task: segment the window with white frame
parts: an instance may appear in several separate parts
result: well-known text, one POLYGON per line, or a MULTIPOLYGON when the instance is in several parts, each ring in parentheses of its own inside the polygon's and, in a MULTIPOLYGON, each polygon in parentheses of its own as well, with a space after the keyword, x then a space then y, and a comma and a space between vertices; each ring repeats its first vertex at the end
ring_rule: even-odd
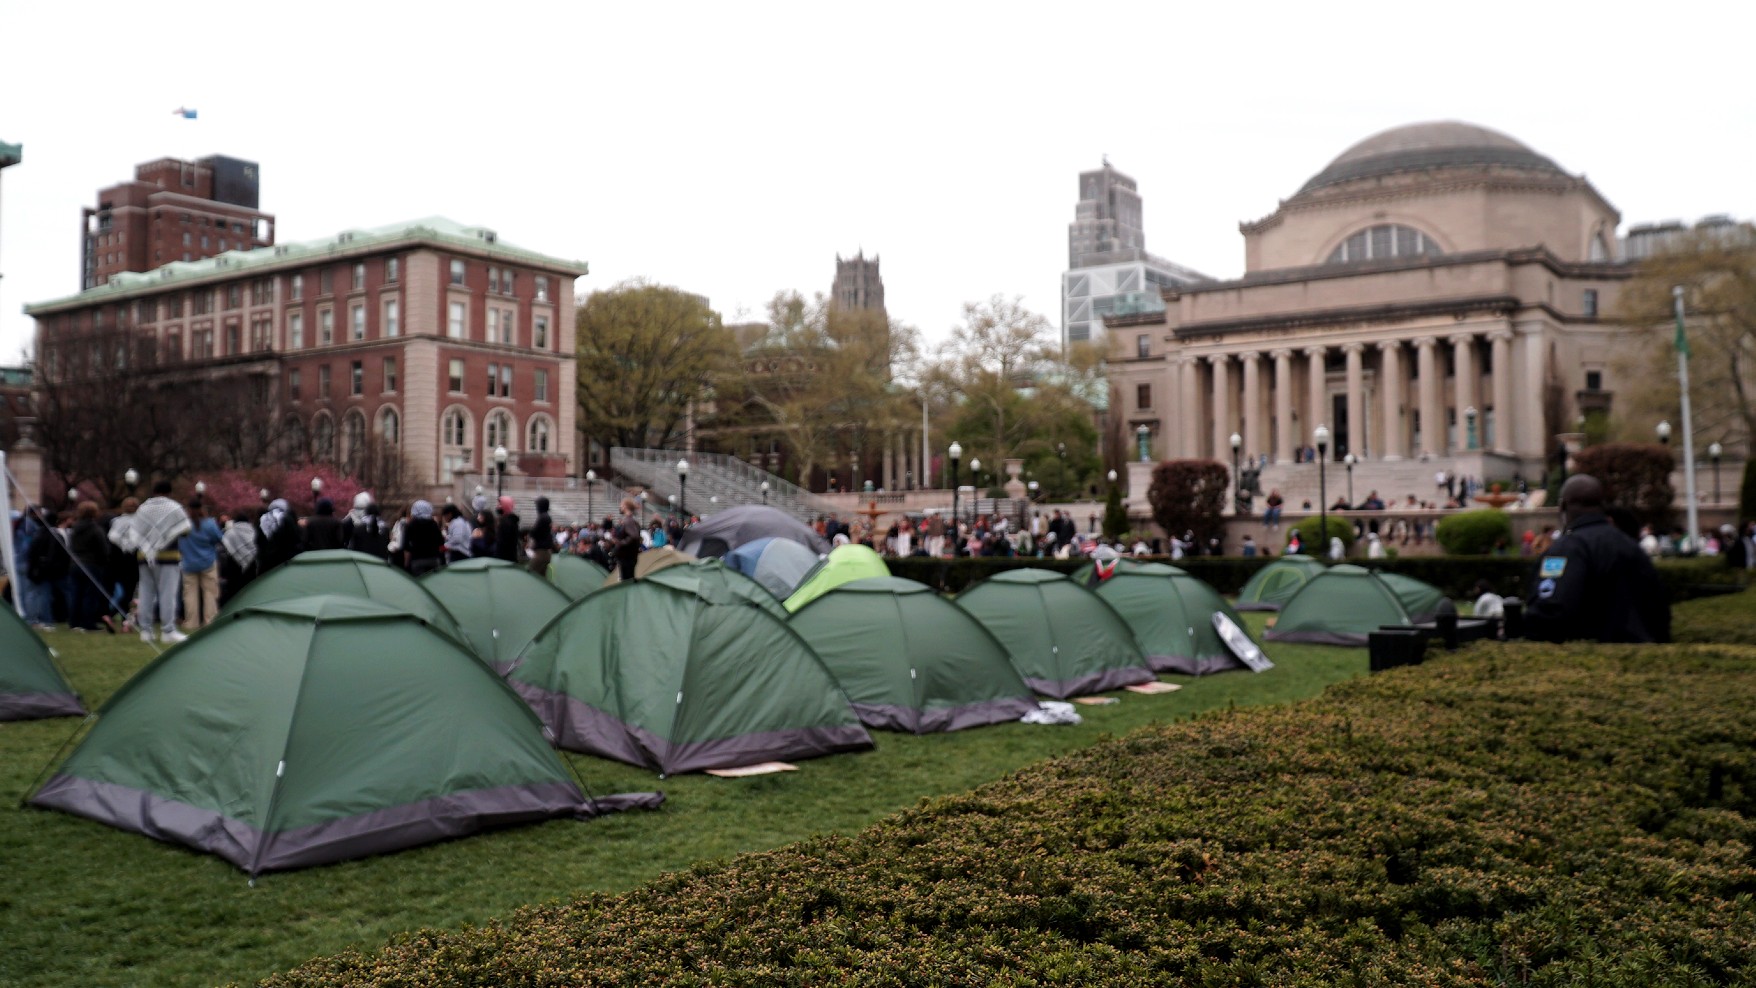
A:
POLYGON ((469 423, 466 415, 463 411, 454 408, 447 411, 442 420, 442 440, 446 446, 463 447, 468 443, 469 429, 469 423))
POLYGON ((303 296, 303 288, 304 280, 302 275, 292 275, 290 285, 290 299, 294 301, 302 300, 303 296))
POLYGON ((365 277, 366 267, 364 263, 355 263, 352 268, 351 277, 351 288, 356 291, 363 290, 365 286, 365 277))
POLYGON ((549 374, 548 369, 538 368, 534 372, 532 397, 534 401, 546 403, 549 399, 548 394, 549 374))
POLYGON ((400 268, 399 263, 399 259, 395 257, 390 257, 385 262, 385 280, 387 284, 395 284, 399 279, 400 268))
POLYGON ((533 320, 533 334, 532 347, 539 349, 549 349, 549 317, 545 315, 534 315, 533 320))
POLYGON ((535 299, 540 302, 545 302, 549 301, 549 278, 546 276, 535 276, 535 299))
POLYGON ((529 423, 526 449, 531 452, 544 453, 549 452, 551 428, 548 420, 542 416, 536 416, 529 423))
POLYGON ((301 313, 294 312, 288 315, 288 350, 295 350, 302 349, 304 345, 303 318, 301 313))
POLYGON ((356 303, 350 308, 350 338, 355 341, 365 340, 366 332, 366 313, 364 304, 356 303))
POLYGON ((400 315, 398 299, 389 299, 384 303, 383 335, 387 337, 395 337, 400 335, 400 315))
POLYGON ((500 396, 504 398, 513 398, 512 387, 513 366, 509 363, 500 365, 500 396))
POLYGON ((485 420, 483 449, 490 450, 509 443, 513 438, 513 420, 509 413, 502 410, 496 410, 488 415, 485 420))
POLYGON ((379 413, 377 433, 382 441, 393 446, 400 444, 400 417, 394 407, 387 406, 379 413))
POLYGON ((312 433, 313 437, 312 452, 315 459, 320 462, 334 460, 334 422, 327 414, 319 414, 314 422, 312 433))
POLYGON ((364 380, 363 367, 363 360, 353 360, 350 365, 350 395, 359 396, 363 394, 363 384, 364 380))
POLYGON ((450 263, 449 271, 451 284, 460 286, 465 284, 466 263, 460 259, 453 259, 450 263))
POLYGON ((464 379, 464 360, 457 358, 449 360, 449 392, 456 394, 464 393, 465 384, 464 379))
POLYGON ((462 339, 466 334, 465 330, 466 308, 465 303, 460 301, 451 301, 448 308, 448 334, 451 338, 462 339))
POLYGON ((332 309, 322 309, 319 314, 320 327, 319 334, 319 345, 328 345, 333 342, 334 322, 332 309))
POLYGON ((398 386, 398 362, 396 357, 388 356, 384 358, 382 368, 383 386, 382 390, 386 393, 395 393, 398 386))

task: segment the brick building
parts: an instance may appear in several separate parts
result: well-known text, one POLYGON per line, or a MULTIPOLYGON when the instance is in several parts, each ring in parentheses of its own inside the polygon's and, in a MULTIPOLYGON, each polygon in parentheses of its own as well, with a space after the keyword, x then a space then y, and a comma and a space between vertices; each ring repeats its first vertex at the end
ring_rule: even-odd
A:
POLYGON ((193 162, 167 157, 136 166, 136 179, 97 192, 97 206, 82 209, 82 290, 104 285, 116 273, 149 271, 169 262, 200 260, 233 250, 248 250, 274 244, 274 217, 259 210, 259 166, 255 163, 216 154, 193 162))
POLYGON ((106 283, 67 298, 26 306, 37 322, 37 360, 45 379, 74 380, 80 367, 106 359, 83 342, 126 329, 140 345, 131 350, 138 373, 178 380, 236 375, 249 381, 246 414, 274 421, 282 459, 324 461, 355 469, 377 452, 392 451, 408 485, 438 489, 457 471, 492 469, 495 446, 509 449, 508 473, 558 477, 574 472, 575 380, 574 279, 587 273, 586 264, 540 255, 502 243, 492 230, 430 218, 372 230, 347 231, 325 240, 226 253, 206 260, 170 263, 150 272, 112 274, 106 283))

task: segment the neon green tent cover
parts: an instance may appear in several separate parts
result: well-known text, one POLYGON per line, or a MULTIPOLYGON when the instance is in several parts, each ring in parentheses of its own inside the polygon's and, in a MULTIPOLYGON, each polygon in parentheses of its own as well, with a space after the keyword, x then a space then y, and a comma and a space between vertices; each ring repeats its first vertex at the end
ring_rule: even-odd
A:
POLYGON ((548 573, 549 580, 572 600, 580 599, 601 587, 609 572, 596 562, 578 555, 558 554, 552 557, 548 573))
POLYGON ((1293 554, 1280 557, 1255 572, 1240 591, 1236 606, 1238 611, 1277 611, 1311 578, 1324 570, 1324 564, 1314 557, 1302 554, 1293 554))
POLYGON ((1385 625, 1402 625, 1410 623, 1410 617, 1394 589, 1378 574, 1351 564, 1331 566, 1310 580, 1283 606, 1274 626, 1266 636, 1269 640, 1342 645, 1366 645, 1369 633, 1385 625))
POLYGON ((956 597, 956 605, 972 615, 1000 641, 1028 685, 1039 694, 1060 698, 1115 689, 1156 679, 1127 624, 1102 598, 1065 576, 1041 568, 1002 571, 956 597))
POLYGON ((1128 624, 1153 670, 1198 675, 1227 670, 1248 668, 1225 647, 1213 625, 1213 613, 1222 613, 1242 627, 1237 614, 1212 587, 1179 568, 1155 562, 1119 568, 1115 575, 1097 586, 1096 593, 1112 606, 1128 624))
POLYGON ((300 597, 331 594, 370 600, 417 616, 460 642, 466 641, 454 617, 416 579, 372 555, 346 550, 323 550, 302 553, 253 581, 227 603, 226 611, 300 597))
POLYGON ((879 554, 869 547, 857 544, 847 544, 834 548, 802 582, 792 596, 785 601, 785 607, 790 612, 796 613, 807 604, 833 588, 855 580, 890 576, 889 569, 879 554))
POLYGON ((524 703, 466 648, 405 613, 365 600, 320 596, 234 609, 140 672, 106 702, 91 732, 31 801, 214 854, 251 873, 307 866, 381 853, 496 826, 615 809, 628 799, 587 800, 524 703))
POLYGON ((820 655, 867 726, 920 733, 946 731, 1018 719, 1039 706, 1000 642, 970 615, 919 582, 892 577, 855 580, 832 589, 792 616, 791 624, 820 655))
POLYGON ((5 614, 0 617, 0 721, 83 715, 85 711, 74 691, 54 664, 52 651, 10 606, 0 605, 5 614))
POLYGON ((486 662, 503 672, 524 645, 571 602, 567 595, 542 578, 521 567, 499 559, 469 559, 429 572, 419 582, 457 621, 468 645, 486 662))
POLYGON ((665 774, 811 757, 872 746, 871 740, 818 655, 783 621, 715 579, 697 580, 689 589, 654 578, 611 585, 571 605, 534 638, 517 658, 507 680, 552 730, 561 746, 656 769, 665 774))

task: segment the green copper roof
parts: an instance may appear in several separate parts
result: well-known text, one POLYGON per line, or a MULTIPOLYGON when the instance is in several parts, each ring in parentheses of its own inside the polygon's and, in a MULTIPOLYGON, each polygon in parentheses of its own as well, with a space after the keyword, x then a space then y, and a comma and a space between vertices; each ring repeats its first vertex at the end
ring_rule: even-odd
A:
POLYGON ((0 168, 20 163, 22 159, 22 144, 10 144, 0 141, 0 168))
POLYGON ((175 261, 148 272, 123 272, 112 276, 107 283, 63 298, 27 305, 25 311, 29 314, 135 295, 216 278, 231 278, 240 273, 303 266, 315 260, 367 253, 391 244, 412 242, 464 249, 488 256, 582 276, 589 272, 584 261, 563 260, 505 243, 491 228, 467 226, 436 216, 374 228, 349 230, 321 240, 281 244, 249 250, 235 250, 197 261, 175 261))

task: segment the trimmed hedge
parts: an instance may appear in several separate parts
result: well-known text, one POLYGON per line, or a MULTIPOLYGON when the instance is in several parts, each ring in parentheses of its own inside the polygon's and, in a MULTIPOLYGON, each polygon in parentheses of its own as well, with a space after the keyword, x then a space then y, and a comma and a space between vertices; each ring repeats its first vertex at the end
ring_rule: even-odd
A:
POLYGON ((1673 610, 1673 639, 1678 642, 1756 644, 1756 589, 1747 589, 1739 593, 1692 600, 1678 605, 1673 610))
POLYGON ((1447 553, 1459 555, 1486 555, 1499 546, 1511 546, 1513 538, 1510 517, 1503 511, 1491 508, 1452 513, 1440 520, 1436 528, 1435 538, 1447 553))
POLYGON ((1343 516, 1315 514, 1305 518, 1287 528, 1285 541, 1289 543, 1293 533, 1297 532, 1301 540, 1304 553, 1326 558, 1330 538, 1341 538, 1344 546, 1351 549, 1357 538, 1353 521, 1343 516), (1319 538, 1319 533, 1324 531, 1326 520, 1327 526, 1326 534, 1319 538))
POLYGON ((1756 650, 1744 648, 1481 645, 1449 659, 1353 681, 1297 706, 1219 712, 1179 725, 1149 728, 1025 770, 964 795, 935 799, 852 836, 824 836, 772 852, 699 865, 627 894, 526 910, 488 927, 414 933, 372 953, 347 952, 266 980, 269 986, 542 985, 1147 985, 1698 985, 1746 983, 1755 935, 1756 748, 1756 650))

